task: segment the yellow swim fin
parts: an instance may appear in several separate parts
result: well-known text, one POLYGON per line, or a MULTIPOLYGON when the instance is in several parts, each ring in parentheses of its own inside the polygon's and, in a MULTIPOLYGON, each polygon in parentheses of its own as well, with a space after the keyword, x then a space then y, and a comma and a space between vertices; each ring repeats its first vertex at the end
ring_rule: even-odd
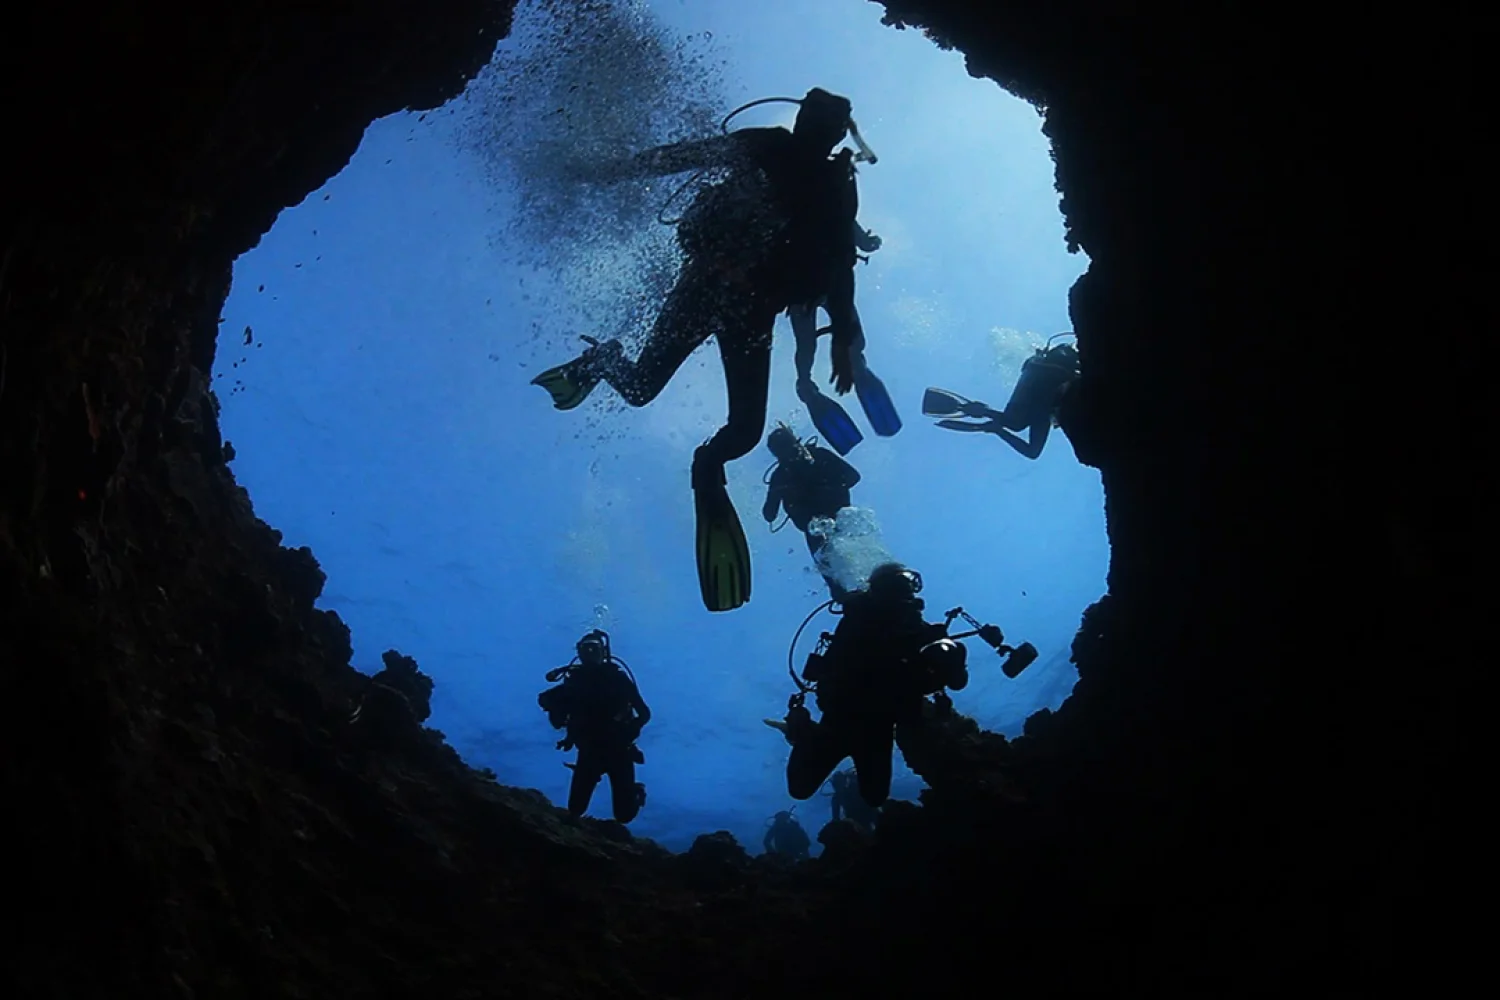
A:
POLYGON ((714 612, 733 610, 749 602, 751 591, 751 567, 748 546, 741 523, 726 488, 720 485, 695 488, 697 566, 703 602, 708 610, 714 612))
POLYGON ((602 378, 605 368, 619 359, 622 348, 617 340, 601 342, 591 337, 581 338, 590 345, 578 358, 547 370, 532 379, 530 383, 544 388, 551 395, 554 407, 559 410, 571 410, 586 400, 602 378))
POLYGON ((551 395, 554 407, 559 410, 570 410, 585 401, 599 382, 600 376, 587 353, 579 358, 547 370, 531 380, 531 384, 544 388, 551 395))

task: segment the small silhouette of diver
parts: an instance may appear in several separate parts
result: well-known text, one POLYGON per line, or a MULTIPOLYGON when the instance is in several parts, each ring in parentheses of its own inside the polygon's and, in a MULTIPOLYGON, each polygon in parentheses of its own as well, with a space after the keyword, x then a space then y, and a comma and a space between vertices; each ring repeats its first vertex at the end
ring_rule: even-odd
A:
POLYGON ((776 813, 769 822, 763 842, 763 852, 797 860, 805 860, 809 855, 811 841, 806 831, 795 818, 791 811, 784 810, 776 813))
POLYGON ((760 439, 766 416, 772 336, 777 315, 792 305, 823 302, 831 318, 833 386, 842 395, 856 385, 852 351, 861 338, 854 306, 855 224, 858 200, 851 149, 832 152, 852 130, 849 100, 815 87, 802 98, 793 128, 746 128, 713 138, 658 147, 599 171, 605 181, 720 168, 728 175, 698 193, 678 224, 677 239, 685 257, 681 272, 635 362, 626 358, 618 341, 595 342, 580 357, 542 373, 533 381, 549 391, 557 409, 573 409, 604 379, 632 406, 643 406, 655 399, 687 358, 711 333, 717 337, 729 398, 726 424, 694 453, 691 476, 697 525, 697 558, 702 598, 709 611, 728 611, 749 601, 751 585, 749 549, 726 487, 725 465, 751 451, 760 439))
POLYGON ((802 678, 813 685, 822 720, 814 722, 799 693, 794 698, 781 729, 792 747, 786 769, 790 797, 801 801, 813 796, 845 758, 853 759, 860 797, 871 807, 879 807, 888 797, 892 776, 894 743, 904 742, 908 728, 922 725, 925 697, 948 689, 961 690, 968 684, 967 650, 948 636, 946 623, 932 624, 922 618, 921 575, 896 563, 887 563, 871 572, 867 590, 850 592, 843 600, 843 616, 825 648, 809 657, 802 678))
POLYGON ((575 816, 583 815, 602 776, 609 776, 614 818, 623 824, 632 821, 645 802, 645 787, 635 781, 635 765, 644 763, 644 756, 634 742, 652 716, 627 665, 612 654, 607 633, 595 629, 578 640, 576 661, 547 673, 547 680, 563 682, 542 692, 537 699, 553 727, 567 732, 557 745, 562 750, 578 749, 569 792, 568 811, 575 816))
MULTIPOLYGON (((769 523, 774 522, 783 509, 791 523, 804 533, 809 552, 814 558, 826 539, 808 530, 814 518, 834 518, 841 509, 851 505, 850 489, 861 481, 859 472, 845 460, 826 448, 800 441, 788 427, 782 423, 767 436, 767 447, 778 460, 767 481, 767 492, 761 515, 769 523)), ((844 591, 835 581, 825 577, 833 597, 840 597, 844 591)))
MULTIPOLYGON (((822 299, 815 303, 793 305, 787 310, 795 341, 796 393, 808 408, 811 419, 824 441, 841 455, 847 455, 864 437, 842 406, 819 390, 812 376, 818 336, 828 330, 819 330, 816 324, 817 309, 824 304, 822 299)), ((857 308, 855 314, 856 341, 851 347, 850 356, 856 393, 875 433, 881 436, 893 436, 902 428, 901 420, 882 381, 869 369, 864 356, 865 344, 862 325, 857 322, 857 308)), ((883 244, 880 237, 856 223, 853 230, 856 249, 866 254, 874 252, 883 244)))
POLYGON ((941 389, 929 388, 924 397, 923 412, 929 416, 978 418, 978 422, 968 423, 958 419, 939 419, 937 426, 956 431, 994 433, 1024 457, 1034 460, 1041 454, 1065 393, 1079 374, 1079 357, 1073 345, 1065 344, 1041 348, 1024 363, 1017 383, 1003 411, 997 411, 980 402, 971 401, 941 389), (1028 439, 1023 439, 1011 431, 1028 430, 1028 439))

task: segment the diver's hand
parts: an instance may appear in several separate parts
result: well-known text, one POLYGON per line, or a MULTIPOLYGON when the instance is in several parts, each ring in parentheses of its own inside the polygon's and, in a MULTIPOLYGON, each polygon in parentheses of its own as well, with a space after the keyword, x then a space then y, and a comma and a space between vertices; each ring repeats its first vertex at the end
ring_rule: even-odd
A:
POLYGON ((831 350, 832 372, 830 383, 838 395, 845 395, 853 388, 854 382, 853 360, 849 343, 840 343, 840 339, 836 336, 831 350))

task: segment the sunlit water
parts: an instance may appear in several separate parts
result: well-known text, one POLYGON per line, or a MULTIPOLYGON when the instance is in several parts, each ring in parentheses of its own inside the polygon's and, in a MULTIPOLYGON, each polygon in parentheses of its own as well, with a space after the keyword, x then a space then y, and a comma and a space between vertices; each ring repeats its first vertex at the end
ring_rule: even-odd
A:
MULTIPOLYGON (((827 595, 794 528, 772 535, 758 517, 770 455, 762 448, 729 468, 730 484, 756 559, 754 600, 732 614, 705 613, 694 577, 689 459, 724 416, 723 377, 711 342, 694 355, 652 406, 629 411, 604 387, 579 410, 560 414, 529 378, 578 351, 577 333, 641 333, 670 269, 670 231, 652 218, 676 182, 621 195, 618 204, 590 202, 548 173, 553 161, 708 127, 744 100, 823 87, 851 97, 860 128, 881 159, 860 171, 861 221, 885 240, 857 277, 871 365, 886 381, 907 425, 893 440, 871 436, 852 394, 845 403, 868 433, 849 458, 865 476, 853 500, 876 513, 884 546, 923 573, 933 616, 956 604, 1040 649, 1039 661, 1013 682, 982 644, 971 649, 974 682, 954 700, 989 728, 1015 735, 1033 710, 1062 703, 1077 677, 1066 655, 1082 609, 1102 593, 1108 557, 1098 474, 1077 464, 1065 437, 1056 433, 1038 462, 1026 462, 993 437, 942 432, 919 414, 927 384, 1001 405, 1033 345, 1069 325, 1065 295, 1087 260, 1066 254, 1050 161, 1038 114, 914 32, 881 27, 878 4, 768 0, 759 4, 661 1, 649 7, 671 44, 658 56, 680 75, 607 65, 608 44, 539 64, 524 61, 539 21, 524 17, 470 97, 427 115, 401 114, 373 124, 348 168, 294 209, 236 267, 215 374, 236 476, 289 545, 311 545, 330 579, 320 605, 337 611, 353 630, 356 666, 373 673, 387 647, 412 655, 437 682, 431 720, 473 764, 564 802, 569 774, 534 696, 585 629, 602 624, 634 669, 656 716, 642 738, 649 802, 631 830, 681 849, 698 833, 726 828, 757 851, 766 818, 786 805, 783 738, 760 721, 785 711, 787 647, 797 623, 827 595), (578 99, 576 127, 559 131, 540 111, 585 55, 612 99, 578 99)), ((779 321, 770 415, 813 433, 794 391, 790 329, 779 321)), ((897 757, 896 797, 914 797, 921 785, 897 757)), ((787 123, 791 113, 772 106, 735 124, 787 123)), ((813 834, 827 817, 825 799, 798 809, 813 834)), ((650 26, 624 24, 617 51, 650 26)), ((591 813, 608 815, 608 785, 601 785, 591 813)), ((816 369, 827 378, 826 339, 816 369)))

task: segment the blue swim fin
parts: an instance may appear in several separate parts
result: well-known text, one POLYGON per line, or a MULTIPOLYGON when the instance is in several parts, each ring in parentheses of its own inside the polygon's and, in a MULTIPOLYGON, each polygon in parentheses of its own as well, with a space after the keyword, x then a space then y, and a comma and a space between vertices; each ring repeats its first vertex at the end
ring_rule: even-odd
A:
POLYGON ((846 455, 864 439, 862 434, 852 419, 839 403, 825 395, 814 387, 799 393, 807 407, 812 421, 823 440, 841 456, 846 455))
POLYGON ((866 367, 855 377, 855 388, 862 407, 875 433, 883 437, 893 436, 901 430, 902 422, 882 381, 866 367))

